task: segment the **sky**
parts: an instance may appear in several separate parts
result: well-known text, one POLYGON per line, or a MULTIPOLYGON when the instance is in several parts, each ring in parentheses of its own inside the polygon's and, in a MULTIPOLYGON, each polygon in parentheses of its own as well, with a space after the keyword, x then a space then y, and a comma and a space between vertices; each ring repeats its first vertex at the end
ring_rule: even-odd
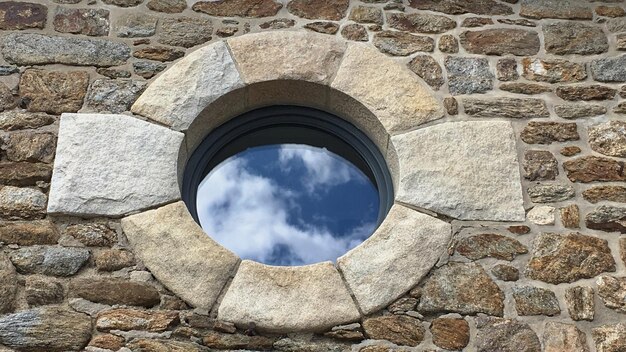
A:
POLYGON ((376 226, 379 206, 378 193, 370 181, 360 170, 344 159, 324 149, 302 145, 286 144, 251 148, 224 161, 209 173, 199 186, 197 196, 197 207, 200 223, 206 233, 218 242, 241 257, 272 265, 305 265, 329 260, 333 261, 359 244, 372 234, 376 226))

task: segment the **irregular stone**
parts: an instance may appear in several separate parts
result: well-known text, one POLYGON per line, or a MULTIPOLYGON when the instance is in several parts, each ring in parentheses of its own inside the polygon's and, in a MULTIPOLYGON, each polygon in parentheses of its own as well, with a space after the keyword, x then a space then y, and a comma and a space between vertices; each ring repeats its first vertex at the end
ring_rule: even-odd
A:
POLYGON ((90 66, 115 66, 124 64, 130 56, 130 49, 127 44, 100 39, 91 39, 72 37, 51 36, 34 33, 10 33, 5 37, 2 52, 5 59, 10 63, 22 66, 49 64, 60 64, 90 66))
POLYGON ((5 84, 1 83, 0 84, 0 112, 4 111, 5 110, 9 110, 14 108, 17 106, 17 102, 15 98, 14 99, 13 94, 11 91, 5 84))
POLYGON ((131 75, 130 71, 117 69, 105 68, 97 68, 97 73, 106 77, 114 79, 121 78, 129 78, 132 76, 131 75))
POLYGON ((434 40, 431 38, 423 36, 418 36, 403 32, 389 31, 383 31, 375 34, 374 37, 373 44, 382 52, 397 56, 406 56, 418 51, 431 52, 434 50, 434 40))
POLYGON ((452 35, 444 35, 439 38, 439 40, 438 47, 441 52, 446 53, 458 53, 459 49, 459 44, 457 38, 452 35))
POLYGON ((148 15, 144 13, 128 13, 120 17, 116 24, 117 37, 126 37, 130 38, 143 37, 149 37, 155 34, 158 20, 157 17, 148 15))
POLYGON ((93 317, 94 317, 101 311, 112 308, 108 305, 100 304, 91 302, 87 300, 80 298, 69 298, 68 301, 69 306, 73 309, 78 312, 85 313, 93 317))
POLYGON ((416 298, 410 297, 403 297, 394 302, 386 308, 388 311, 394 314, 402 314, 408 311, 414 311, 418 301, 416 298))
POLYGON ((383 23, 383 14, 381 9, 376 7, 357 5, 351 9, 349 17, 350 20, 360 23, 372 23, 382 25, 383 23))
POLYGON ((500 23, 508 25, 512 25, 528 27, 535 27, 537 26, 536 22, 525 19, 508 19, 504 18, 506 19, 497 19, 497 22, 500 23))
POLYGON ((155 311, 148 311, 144 310, 120 308, 104 311, 98 314, 96 322, 96 328, 100 331, 122 330, 124 331, 137 330, 141 330, 153 332, 161 332, 171 327, 179 322, 179 316, 177 312, 155 311))
POLYGON ((23 162, 0 162, 0 184, 15 186, 36 186, 40 182, 49 182, 52 174, 52 168, 50 164, 23 162))
POLYGON ((522 0, 520 12, 520 16, 536 19, 544 19, 548 18, 578 20, 590 20, 593 18, 593 14, 588 5, 579 2, 575 0, 566 0, 558 2, 554 2, 549 0, 522 0))
POLYGON ((585 200, 595 204, 601 201, 609 201, 613 202, 626 203, 626 187, 620 186, 597 186, 586 190, 582 193, 585 200))
POLYGON ((530 121, 521 133, 520 136, 523 141, 528 144, 549 144, 556 142, 574 141, 580 139, 577 129, 576 123, 568 123, 546 122, 530 121))
POLYGON ((422 342, 424 338, 425 330, 420 320, 404 315, 394 315, 392 316, 384 316, 366 319, 363 323, 363 327, 367 336, 371 339, 378 340, 387 340, 397 345, 408 346, 416 346, 422 342))
POLYGON ((491 273, 498 279, 504 281, 515 281, 519 280, 519 270, 513 266, 502 264, 497 264, 491 269, 491 273))
POLYGON ((524 254, 528 252, 527 248, 518 241, 508 237, 496 234, 481 234, 463 238, 456 244, 456 251, 460 254, 472 260, 476 260, 488 257, 511 261, 519 254, 524 254))
POLYGON ((25 283, 26 300, 30 307, 35 306, 60 303, 64 300, 64 291, 63 287, 59 281, 44 276, 34 275, 26 276, 25 283))
POLYGON ((580 214, 578 206, 575 204, 573 204, 568 206, 560 208, 561 222, 565 228, 575 229, 580 227, 580 214))
POLYGON ((505 83, 499 86, 500 90, 511 92, 511 93, 532 95, 537 94, 552 92, 552 88, 550 86, 538 84, 518 82, 513 83, 505 83))
POLYGON ((86 100, 86 108, 103 113, 120 113, 125 111, 129 111, 132 105, 143 91, 146 87, 146 83, 127 79, 114 80, 108 79, 97 79, 91 83, 86 100))
POLYGON ((188 48, 204 43, 210 40, 213 29, 212 23, 209 19, 186 17, 180 17, 176 18, 166 18, 162 20, 159 39, 158 42, 165 45, 178 46, 188 48))
POLYGON ((626 233, 626 208, 622 207, 606 206, 604 205, 597 208, 592 212, 587 214, 585 221, 586 226, 591 229, 595 229, 610 232, 615 232, 626 233))
POLYGON ((361 325, 357 323, 354 324, 334 327, 331 331, 324 333, 324 336, 335 339, 349 341, 360 341, 366 339, 361 329, 361 325), (349 328, 342 328, 344 327, 348 327, 351 325, 355 325, 359 327, 353 329, 349 328))
POLYGON ((626 295, 626 277, 606 276, 602 276, 596 279, 596 283, 598 288, 598 295, 602 300, 605 306, 621 313, 626 313, 626 301, 623 299, 626 295))
POLYGON ((589 144, 592 149, 597 152, 605 155, 619 157, 626 157, 626 121, 609 121, 593 126, 589 127, 588 131, 589 135, 589 144))
POLYGON ((91 336, 92 325, 89 316, 58 307, 42 307, 0 317, 0 344, 22 351, 42 351, 59 352, 71 350, 81 350, 88 342, 91 336))
POLYGON ((21 188, 10 186, 5 186, 0 189, 0 219, 5 220, 25 220, 40 219, 44 217, 46 212, 45 210, 47 199, 46 195, 37 189, 27 188, 21 188))
POLYGON ((513 58, 505 58, 503 59, 499 59, 496 65, 497 76, 498 80, 503 81, 511 81, 516 80, 520 77, 517 71, 517 61, 513 58))
POLYGON ((47 7, 41 4, 25 2, 6 1, 0 3, 0 30, 19 30, 35 28, 43 29, 45 26, 47 18, 47 7))
POLYGON ((338 272, 330 262, 325 262, 306 266, 292 267, 279 267, 263 265, 252 261, 243 260, 218 309, 218 319, 232 322, 241 325, 249 324, 249 316, 254 316, 257 328, 269 331, 313 331, 324 330, 344 322, 358 320, 360 315, 338 272), (321 305, 333 306, 332 311, 315 309, 321 305), (272 309, 278 306, 282 309, 272 309))
POLYGON ((14 267, 9 259, 4 253, 0 252, 0 314, 10 313, 14 308, 14 302, 18 287, 18 282, 15 268, 14 267))
POLYGON ((535 332, 531 329, 529 325, 517 320, 483 316, 476 318, 476 325, 478 330, 476 334, 476 343, 477 351, 482 352, 538 352, 542 351, 540 342, 535 332))
POLYGON ((64 234, 73 237, 86 246, 106 247, 111 245, 117 240, 117 236, 111 228, 104 224, 92 223, 86 224, 76 224, 70 225, 65 229, 64 234))
POLYGON ((533 223, 539 225, 553 225, 555 222, 555 218, 554 211, 555 213, 555 208, 551 206, 535 206, 529 211, 527 215, 527 219, 533 223))
POLYGON ((626 103, 622 102, 623 103, 619 103, 616 107, 613 108, 613 112, 617 114, 626 114, 626 103))
POLYGON ((529 187, 527 191, 530 198, 532 202, 537 203, 551 203, 564 201, 572 198, 575 196, 575 192, 572 186, 564 184, 540 184, 529 187))
POLYGON ((596 14, 600 16, 611 17, 622 17, 626 15, 626 11, 622 8, 617 6, 598 6, 595 10, 596 14))
MULTIPOLYGON (((338 32, 339 30, 339 25, 335 23, 331 22, 318 21, 316 22, 307 23, 304 27, 304 28, 312 30, 319 33, 330 34, 334 34, 338 32)), ((363 28, 362 26, 358 26, 359 28, 363 28)))
POLYGON ((416 33, 431 33, 429 34, 443 33, 456 27, 456 22, 448 17, 436 15, 421 13, 406 14, 402 13, 389 13, 387 16, 387 22, 390 27, 398 30, 416 33))
POLYGON ((151 285, 145 283, 139 282, 128 281, 116 278, 85 278, 75 279, 70 282, 69 291, 73 296, 77 296, 96 303, 101 303, 111 305, 115 304, 136 306, 151 307, 160 304, 160 297, 158 291, 151 285))
POLYGON ((618 34, 615 36, 616 42, 616 44, 615 45, 617 50, 621 51, 625 51, 626 49, 626 34, 625 34, 621 33, 623 34, 618 34))
POLYGON ((446 250, 451 234, 451 229, 449 224, 399 205, 393 206, 386 218, 369 240, 338 259, 337 264, 347 284, 354 295, 361 309, 365 314, 369 314, 382 308, 392 302, 418 283, 428 272, 437 261, 440 255, 446 250), (423 248, 426 242, 429 247, 429 252, 417 257, 408 254, 423 248), (371 259, 372 253, 378 253, 375 261, 371 259), (384 281, 379 280, 380 277, 386 277, 384 281))
POLYGON ((349 6, 349 0, 323 0, 319 1, 303 0, 293 0, 288 3, 287 8, 289 12, 299 17, 310 19, 335 20, 334 21, 340 20, 344 17, 349 6))
POLYGON ((494 23, 492 19, 491 18, 471 17, 467 17, 469 18, 465 18, 461 24, 461 27, 469 28, 473 28, 480 27, 487 25, 490 25, 494 23))
POLYGON ((260 24, 259 27, 262 29, 281 29, 290 28, 294 26, 296 22, 292 19, 286 18, 280 18, 274 20, 268 21, 260 24))
POLYGON ((210 350, 198 344, 193 342, 187 342, 168 340, 139 339, 138 339, 135 339, 126 346, 133 351, 177 351, 200 352, 207 352, 210 350))
POLYGON ((490 55, 508 55, 506 54, 521 56, 532 55, 536 55, 540 48, 540 42, 537 32, 519 29, 499 28, 497 29, 489 29, 463 32, 460 36, 461 44, 468 53, 490 55))
POLYGON ((443 103, 447 113, 450 115, 457 115, 458 113, 458 103, 456 99, 452 97, 445 97, 443 103))
POLYGON ((135 264, 134 255, 130 252, 125 250, 113 249, 108 249, 96 253, 94 257, 95 261, 96 267, 99 271, 116 271, 121 269, 127 267, 131 266, 135 264))
POLYGON ((53 213, 84 215, 120 215, 170 202, 179 198, 176 163, 183 136, 179 133, 126 115, 84 114, 64 114, 61 120, 57 152, 51 184, 48 212, 53 213))
POLYGON ((607 51, 609 47, 607 38, 601 28, 595 25, 571 21, 564 21, 549 23, 543 25, 545 48, 549 54, 562 55, 576 54, 583 55, 601 54, 607 51))
POLYGON ((612 256, 606 240, 594 237, 573 233, 563 235, 550 233, 540 235, 535 238, 532 257, 526 269, 526 274, 529 278, 553 284, 570 283, 580 279, 593 277, 604 272, 615 270, 615 262, 612 256))
POLYGON ((568 157, 573 156, 582 152, 582 151, 579 147, 575 146, 565 146, 567 147, 563 147, 560 151, 560 154, 568 157))
POLYGON ((149 79, 165 69, 167 65, 163 63, 159 63, 146 61, 133 62, 133 69, 136 74, 146 79, 149 79))
MULTIPOLYGON (((227 27, 223 27, 216 30, 216 35, 221 38, 230 37, 236 34, 239 30, 239 28, 234 26, 225 26, 227 27)), ((283 22, 278 20, 274 20, 278 22, 273 23, 278 27, 280 27, 283 22)), ((260 27, 265 25, 270 22, 265 22, 258 26, 260 27)), ((287 23, 285 23, 286 27, 283 28, 289 28, 287 23)), ((293 24, 294 26, 295 24, 295 20, 293 24)))
POLYGON ((622 18, 612 18, 614 19, 610 19, 606 20, 606 26, 609 32, 614 33, 623 32, 626 28, 626 19, 622 18))
POLYGON ((563 167, 565 170, 570 181, 575 182, 581 182, 585 183, 599 181, 626 181, 626 173, 624 173, 624 163, 608 158, 592 156, 583 156, 563 163, 563 167))
POLYGON ((361 25, 357 24, 348 24, 342 28, 341 33, 342 37, 348 40, 357 41, 369 41, 369 36, 365 27, 361 25))
POLYGON ((230 334, 211 332, 204 336, 202 340, 203 344, 209 348, 222 349, 226 349, 230 350, 234 349, 239 350, 239 349, 252 350, 272 350, 276 338, 272 338, 263 336, 250 336, 238 334, 230 334))
POLYGON ((281 3, 273 0, 260 0, 256 1, 242 0, 219 0, 217 1, 200 1, 193 4, 192 9, 197 12, 205 13, 212 16, 229 17, 248 17, 255 18, 275 16, 283 6, 281 3))
POLYGON ((53 134, 47 133, 42 133, 24 132, 20 131, 9 135, 4 141, 3 149, 4 149, 6 156, 9 161, 19 162, 21 161, 50 163, 54 157, 56 138, 53 134))
POLYGON ((178 13, 182 12, 186 9, 187 5, 186 0, 151 0, 146 3, 147 8, 151 10, 166 13, 178 13))
POLYGON ((516 286, 512 289, 517 313, 521 316, 536 315, 543 315, 552 316, 560 314, 560 308, 555 293, 549 290, 537 287, 525 286, 516 286))
POLYGON ((553 83, 582 81, 586 79, 587 75, 584 64, 575 63, 570 61, 558 59, 522 58, 523 74, 525 79, 543 82, 553 83))
POLYGON ((165 72, 156 80, 152 82, 131 108, 132 113, 144 116, 177 129, 186 129, 205 107, 221 96, 244 85, 234 62, 229 53, 226 45, 221 41, 196 50, 165 72), (199 95, 190 96, 189 91, 203 92, 199 95), (173 91, 171 87, 179 87, 173 91), (200 61, 204 65, 197 65, 200 61))
POLYGON ((13 110, 0 113, 0 129, 7 131, 26 129, 34 129, 48 125, 49 125, 55 122, 55 117, 44 113, 32 113, 20 110, 13 110))
POLYGON ((558 162, 552 153, 548 151, 538 150, 529 150, 524 153, 523 167, 524 169, 524 178, 533 181, 554 180, 559 173, 558 168, 558 162))
POLYGON ((467 98, 463 99, 464 109, 467 114, 474 117, 489 118, 499 117, 504 118, 536 118, 549 117, 550 114, 547 108, 545 101, 541 99, 527 98, 510 98, 503 97, 496 99, 485 99, 467 98))
POLYGON ((28 69, 21 76, 19 87, 20 96, 25 104, 28 111, 33 112, 45 112, 58 115, 64 112, 77 112, 82 106, 89 82, 89 76, 87 72, 83 71, 72 71, 68 72, 54 71, 47 71, 36 69, 28 69))
POLYGON ((522 235, 530 233, 531 230, 530 227, 529 227, 525 225, 513 225, 508 227, 507 226, 507 230, 512 233, 519 235, 522 235))
POLYGON ((172 48, 160 46, 150 46, 140 49, 136 50, 132 53, 134 57, 142 59, 146 59, 164 62, 169 61, 173 61, 178 59, 184 56, 185 52, 183 50, 172 48))
POLYGON ((450 318, 437 318, 432 321, 430 328, 434 345, 447 350, 461 350, 468 345, 470 338, 470 331, 468 323, 464 319, 450 318))
POLYGON ((587 117, 591 117, 606 114, 607 110, 605 106, 582 103, 573 103, 575 104, 559 105, 555 105, 555 111, 558 116, 564 118, 569 119, 573 119, 587 117))
POLYGON ((59 238, 59 234, 53 224, 47 220, 40 221, 19 222, 15 221, 7 222, 0 222, 0 242, 3 242, 7 244, 16 244, 22 246, 30 246, 40 244, 56 244, 59 238))
POLYGON ((585 286, 577 286, 566 289, 565 294, 565 300, 568 310, 569 315, 572 320, 578 321, 582 320, 593 321, 595 312, 594 293, 593 288, 585 286))
POLYGON ((19 71, 18 67, 11 65, 0 65, 0 76, 4 76, 13 75, 11 74, 19 73, 19 71))
POLYGON ((113 5, 121 7, 133 7, 138 5, 142 3, 144 0, 103 0, 104 3, 109 5, 113 5))
POLYGON ((115 351, 117 351, 124 346, 125 341, 123 337, 110 334, 102 334, 93 336, 89 343, 89 346, 92 347, 100 348, 115 351))
POLYGON ((494 76, 490 71, 488 60, 484 58, 467 58, 450 56, 445 59, 445 66, 447 71, 449 91, 453 95, 479 93, 483 93, 493 88, 493 82, 494 76))
POLYGON ((590 85, 586 86, 559 86, 556 90, 556 95, 565 100, 574 101, 583 100, 587 101, 592 100, 611 100, 617 92, 615 89, 606 86, 596 85, 590 85))
POLYGON ((469 13, 481 15, 508 15, 513 14, 512 8, 504 4, 491 0, 476 0, 472 1, 454 0, 410 0, 410 6, 422 10, 427 10, 441 12, 454 15, 469 13))
POLYGON ((626 65, 626 55, 622 55, 618 57, 612 57, 601 59, 593 60, 590 65, 593 79, 602 82, 626 82, 626 68, 622 65, 626 65))
POLYGON ((411 60, 408 65, 409 69, 422 78, 428 84, 434 89, 437 90, 445 83, 443 76, 441 67, 433 57, 426 55, 418 55, 411 60))
POLYGON ((578 351, 583 352, 589 352, 589 348, 587 342, 585 333, 578 329, 576 325, 557 322, 547 322, 545 326, 543 336, 544 352, 578 351))
POLYGON ((63 277, 75 275, 89 258, 90 254, 88 250, 83 248, 55 247, 47 246, 35 246, 31 247, 25 247, 11 253, 10 258, 20 274, 40 274, 63 277))
POLYGON ((619 352, 626 344, 626 323, 618 323, 613 325, 605 325, 592 329, 592 336, 596 344, 596 352, 619 352))
POLYGON ((504 307, 504 294, 488 275, 481 266, 475 263, 464 263, 451 262, 435 270, 426 280, 423 287, 422 297, 418 306, 419 311, 425 313, 431 313, 454 312, 466 315, 471 314, 483 313, 491 315, 502 316, 504 307))
POLYGON ((56 10, 54 17, 53 24, 55 31, 63 33, 81 34, 91 36, 107 36, 109 32, 109 11, 102 9, 82 9, 61 7, 59 6, 56 10))

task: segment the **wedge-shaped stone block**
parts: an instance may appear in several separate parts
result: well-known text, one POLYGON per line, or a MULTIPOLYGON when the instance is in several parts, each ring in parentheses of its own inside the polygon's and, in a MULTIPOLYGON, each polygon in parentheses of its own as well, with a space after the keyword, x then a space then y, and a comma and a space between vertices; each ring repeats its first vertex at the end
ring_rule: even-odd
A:
POLYGON ((212 240, 199 226, 192 218, 183 202, 178 202, 163 207, 127 217, 122 220, 122 227, 135 253, 139 257, 154 276, 165 286, 188 303, 195 307, 210 309, 217 299, 219 294, 231 276, 239 260, 237 256, 212 240))
POLYGON ((179 130, 185 130, 204 108, 224 94, 243 86, 243 82, 225 43, 220 41, 208 46, 198 49, 174 65, 151 84, 132 106, 131 111, 179 130))
MULTIPOLYGON (((375 49, 364 44, 350 43, 347 49, 338 72, 331 86, 336 89, 356 99, 376 115, 390 134, 396 134, 410 130, 426 122, 438 119, 444 116, 443 108, 433 96, 430 90, 406 67, 390 59, 375 49)), ((332 97, 330 104, 333 105, 332 97)))
POLYGON ((227 40, 237 64, 246 84, 274 80, 302 80, 316 83, 329 84, 331 78, 337 70, 344 52, 346 44, 326 35, 309 33, 278 31, 279 32, 264 33, 242 36, 227 40))
POLYGON ((325 262, 306 266, 288 267, 270 266, 251 261, 243 260, 218 310, 218 319, 232 322, 244 327, 253 321, 260 330, 275 332, 298 331, 323 331, 333 326, 353 322, 359 319, 360 315, 339 273, 330 262, 325 262))
POLYGON ((174 201, 180 198, 180 193, 177 183, 177 162, 179 151, 183 138, 183 134, 125 115, 89 114, 62 114, 47 212, 85 216, 119 216, 174 201))
POLYGON ((355 297, 363 313, 370 314, 388 305, 416 285, 429 271, 436 264, 440 257, 446 250, 451 234, 451 228, 450 224, 400 205, 394 205, 384 221, 372 236, 363 243, 338 259, 338 265, 347 283, 355 297))
POLYGON ((392 142, 397 152, 399 163, 399 187, 396 197, 398 201, 463 220, 523 221, 525 217, 519 168, 513 130, 509 122, 499 121, 473 121, 465 122, 445 123, 392 137, 392 142))

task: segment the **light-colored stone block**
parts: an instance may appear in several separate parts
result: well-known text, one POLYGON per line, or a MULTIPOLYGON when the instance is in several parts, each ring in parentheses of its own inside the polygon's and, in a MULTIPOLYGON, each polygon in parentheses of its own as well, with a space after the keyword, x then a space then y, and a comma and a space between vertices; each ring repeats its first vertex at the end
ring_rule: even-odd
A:
POLYGON ((274 332, 297 331, 323 331, 336 325, 354 322, 361 317, 339 273, 330 261, 306 266, 287 267, 270 266, 247 260, 243 260, 238 271, 220 305, 218 312, 218 319, 232 322, 244 327, 253 321, 260 330, 274 332))
POLYGON ((473 121, 444 123, 392 137, 392 142, 398 155, 399 165, 399 186, 396 197, 397 201, 463 220, 521 221, 525 220, 521 181, 515 143, 515 137, 511 124, 504 121, 473 121))
POLYGON ((174 201, 181 197, 177 181, 177 162, 179 150, 184 134, 125 115, 91 114, 64 114, 61 119, 55 160, 49 196, 48 212, 84 216, 119 216, 174 201))
POLYGON ((393 135, 411 130, 424 123, 444 117, 443 107, 433 96, 428 87, 414 74, 406 67, 397 62, 390 59, 374 48, 365 44, 351 43, 347 48, 342 62, 331 87, 351 96, 363 104, 376 115, 388 132, 393 135))
POLYGON ((337 264, 364 314, 369 314, 381 309, 394 301, 413 287, 424 277, 446 251, 451 235, 451 228, 450 224, 400 205, 394 205, 383 222, 370 238, 357 247, 338 259, 337 264))
POLYGON ((345 42, 337 40, 330 36, 307 32, 277 31, 268 33, 251 34, 230 39, 227 42, 237 63, 242 76, 247 84, 273 80, 302 80, 310 82, 328 84, 338 68, 346 46, 345 42))
POLYGON ((210 309, 217 299, 221 291, 233 273, 239 260, 237 256, 218 244, 209 237, 192 218, 183 202, 178 202, 163 207, 127 217, 122 220, 122 227, 135 253, 143 262, 153 275, 164 285, 181 298, 196 308, 210 309))
POLYGON ((149 86, 133 105, 131 111, 179 130, 185 130, 204 108, 221 96, 244 85, 239 73, 225 43, 220 41, 202 48, 190 54, 167 70, 153 82, 149 86))

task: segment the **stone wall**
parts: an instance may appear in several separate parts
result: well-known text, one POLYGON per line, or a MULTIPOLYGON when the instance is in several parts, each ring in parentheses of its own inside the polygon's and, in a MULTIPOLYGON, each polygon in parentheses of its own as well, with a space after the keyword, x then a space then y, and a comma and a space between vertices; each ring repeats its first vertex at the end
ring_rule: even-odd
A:
POLYGON ((502 0, 322 1, 226 0, 222 2, 171 0, 41 0, 34 2, 0 2, 1 55, 0 84, 0 351, 109 351, 205 351, 209 350, 348 351, 460 350, 479 351, 623 351, 626 347, 626 226, 626 101, 626 55, 626 5, 619 0, 595 1, 502 0), (46 215, 46 208, 60 114, 70 112, 129 113, 130 107, 159 72, 206 43, 227 37, 280 29, 320 33, 368 43, 411 69, 413 79, 426 83, 447 111, 446 121, 507 120, 514 124, 527 221, 510 223, 449 220, 455 232, 448 253, 426 279, 393 304, 357 323, 314 334, 268 334, 215 319, 217 312, 193 308, 162 286, 135 256, 117 219, 46 215))

